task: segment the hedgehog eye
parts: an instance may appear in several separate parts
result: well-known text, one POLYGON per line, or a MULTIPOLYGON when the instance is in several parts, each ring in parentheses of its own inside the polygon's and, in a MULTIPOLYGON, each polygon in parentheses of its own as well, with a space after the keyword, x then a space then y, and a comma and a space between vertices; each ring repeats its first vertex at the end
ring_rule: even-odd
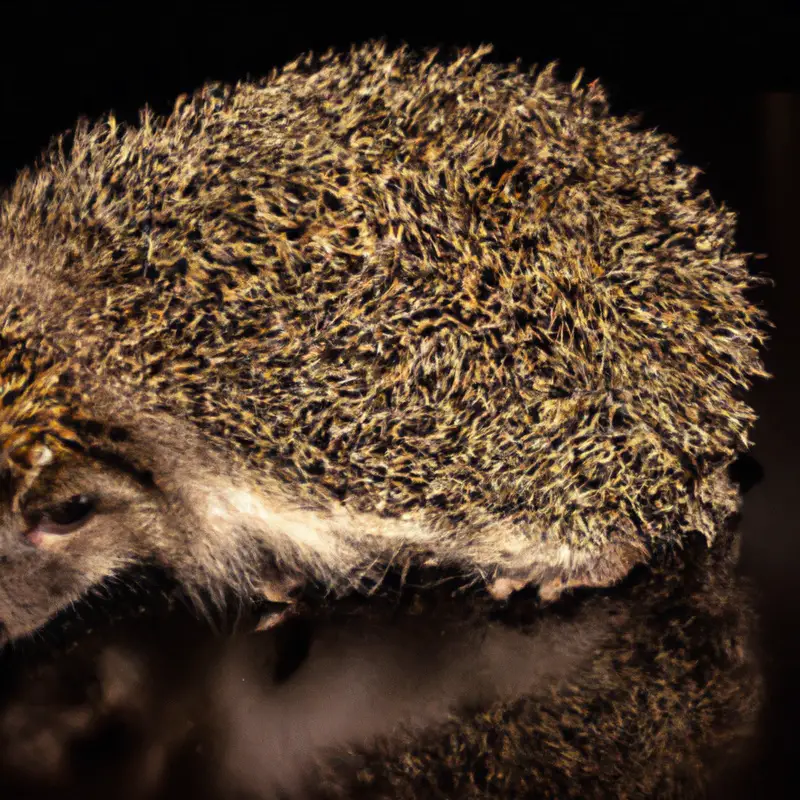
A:
POLYGON ((80 494, 73 496, 65 501, 41 508, 25 515, 30 526, 43 533, 68 533, 80 527, 91 515, 95 508, 94 500, 87 495, 80 494))

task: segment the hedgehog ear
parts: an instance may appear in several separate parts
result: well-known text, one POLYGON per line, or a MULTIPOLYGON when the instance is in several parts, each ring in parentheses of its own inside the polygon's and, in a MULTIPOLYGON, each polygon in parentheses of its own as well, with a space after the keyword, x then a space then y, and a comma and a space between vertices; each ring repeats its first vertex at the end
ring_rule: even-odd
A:
MULTIPOLYGON (((27 466, 21 474, 21 479, 12 499, 12 509, 15 513, 19 513, 22 502, 44 468, 52 462, 54 458, 52 450, 45 443, 37 443, 28 449, 25 455, 27 466)), ((16 467, 19 474, 19 463, 14 461, 13 455, 9 462, 16 467)))

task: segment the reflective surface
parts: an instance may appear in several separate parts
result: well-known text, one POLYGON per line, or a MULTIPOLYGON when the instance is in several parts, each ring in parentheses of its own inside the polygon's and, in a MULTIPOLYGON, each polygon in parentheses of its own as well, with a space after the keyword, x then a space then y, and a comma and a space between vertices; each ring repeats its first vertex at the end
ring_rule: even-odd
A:
POLYGON ((627 754, 632 784, 678 786, 679 797, 708 781, 715 787, 742 765, 741 745, 754 753, 757 746, 758 679, 751 656, 749 597, 732 573, 728 549, 710 551, 696 542, 688 567, 672 558, 662 571, 639 570, 621 586, 605 592, 579 592, 553 605, 541 607, 534 591, 520 593, 501 605, 453 577, 431 585, 432 575, 415 576, 401 588, 395 575, 373 596, 352 596, 333 603, 307 598, 296 607, 233 608, 226 616, 199 617, 166 585, 138 579, 142 588, 63 615, 38 638, 6 650, 0 663, 0 785, 6 796, 159 798, 163 797, 248 798, 350 796, 351 785, 374 797, 467 796, 459 781, 487 796, 521 796, 495 777, 513 767, 533 789, 587 779, 602 792, 623 790, 629 777, 617 774, 608 753, 627 754), (427 776, 441 762, 452 763, 453 789, 433 793, 427 776), (574 777, 574 736, 581 736, 582 777, 574 777), (471 746, 496 774, 475 771, 471 746), (408 757, 422 764, 422 778, 408 767, 408 757), (518 753, 508 752, 507 736, 517 740, 518 753), (362 769, 374 776, 365 785, 362 769))

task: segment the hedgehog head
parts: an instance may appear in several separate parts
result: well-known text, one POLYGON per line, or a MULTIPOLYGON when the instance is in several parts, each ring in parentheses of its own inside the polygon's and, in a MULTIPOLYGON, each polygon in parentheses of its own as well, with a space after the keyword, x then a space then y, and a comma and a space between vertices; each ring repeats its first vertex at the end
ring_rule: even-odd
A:
POLYGON ((109 578, 133 560, 151 555, 149 545, 158 526, 158 504, 149 474, 137 466, 123 452, 129 434, 123 426, 99 422, 76 388, 75 374, 54 366, 39 374, 25 371, 35 367, 35 357, 16 348, 6 348, 2 365, 4 380, 0 395, 0 635, 18 636, 39 627, 60 609, 81 597, 90 587, 109 578))

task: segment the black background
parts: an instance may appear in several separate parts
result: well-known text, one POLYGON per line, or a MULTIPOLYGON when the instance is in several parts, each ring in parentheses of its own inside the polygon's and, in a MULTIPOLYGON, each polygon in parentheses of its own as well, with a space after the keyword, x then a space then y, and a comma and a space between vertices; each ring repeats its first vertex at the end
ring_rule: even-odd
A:
POLYGON ((541 4, 485 2, 475 7, 434 4, 338 5, 321 10, 305 3, 196 4, 192 7, 119 2, 93 5, 79 3, 18 7, 12 17, 3 12, 0 57, 0 185, 11 183, 17 170, 35 160, 52 135, 71 127, 78 116, 94 117, 113 109, 121 120, 136 121, 138 109, 147 103, 158 113, 168 113, 175 98, 210 79, 230 81, 262 75, 308 49, 322 50, 385 35, 391 45, 405 41, 414 46, 495 43, 493 59, 542 64, 559 58, 564 79, 584 66, 587 79, 600 78, 609 91, 614 110, 643 112, 645 125, 676 134, 685 159, 705 169, 704 183, 716 198, 740 212, 739 243, 744 250, 769 256, 752 267, 775 278, 775 288, 760 290, 759 297, 777 326, 764 359, 775 380, 757 383, 750 395, 760 417, 752 437, 765 477, 747 496, 744 512, 746 562, 762 591, 769 688, 769 754, 752 796, 791 796, 798 787, 794 763, 799 751, 796 719, 800 716, 800 527, 797 523, 800 480, 797 455, 800 436, 795 409, 800 403, 798 336, 800 196, 800 20, 786 12, 745 12, 727 4, 642 3, 636 13, 588 11, 573 3, 559 12, 541 4))

